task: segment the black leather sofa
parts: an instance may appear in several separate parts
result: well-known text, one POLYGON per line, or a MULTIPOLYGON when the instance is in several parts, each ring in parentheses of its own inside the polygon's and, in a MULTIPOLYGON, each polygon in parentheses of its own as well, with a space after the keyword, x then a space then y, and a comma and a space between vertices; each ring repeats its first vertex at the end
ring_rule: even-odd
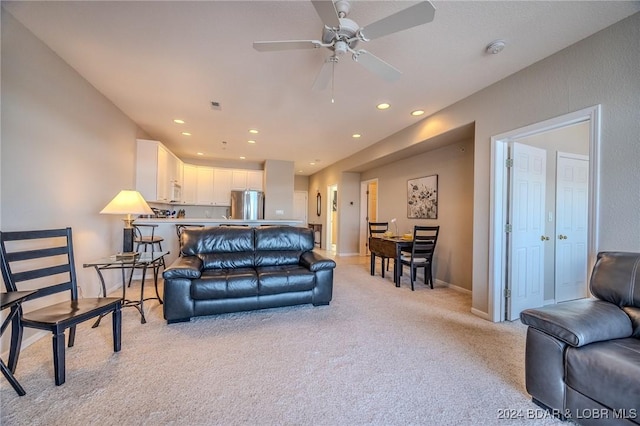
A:
POLYGON ((192 317, 310 303, 316 306, 329 304, 332 298, 334 261, 323 257, 314 251, 314 237, 311 229, 286 226, 274 226, 254 228, 221 226, 195 229, 184 229, 180 236, 180 256, 163 272, 164 284, 164 318, 170 323, 189 321, 192 317))
POLYGON ((545 408, 558 417, 571 420, 580 424, 640 424, 640 253, 600 252, 590 278, 590 288, 593 298, 573 301, 523 311, 520 316, 522 322, 529 326, 527 330, 525 364, 526 387, 534 402, 545 408))

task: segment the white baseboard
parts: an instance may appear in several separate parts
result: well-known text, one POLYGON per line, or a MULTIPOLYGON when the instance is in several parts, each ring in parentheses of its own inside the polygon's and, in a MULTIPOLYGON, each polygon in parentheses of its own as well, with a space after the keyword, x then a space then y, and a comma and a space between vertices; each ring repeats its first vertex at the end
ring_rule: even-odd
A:
POLYGON ((492 318, 490 317, 488 313, 484 312, 472 307, 471 309, 471 313, 479 317, 488 321, 493 322, 492 318))

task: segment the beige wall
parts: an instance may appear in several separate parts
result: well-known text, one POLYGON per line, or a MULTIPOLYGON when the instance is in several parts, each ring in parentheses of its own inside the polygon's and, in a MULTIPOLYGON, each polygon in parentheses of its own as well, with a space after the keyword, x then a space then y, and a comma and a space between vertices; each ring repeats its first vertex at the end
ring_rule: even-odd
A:
MULTIPOLYGON (((436 279, 471 291, 472 260, 473 162, 473 140, 463 140, 447 146, 367 171, 361 174, 362 181, 378 178, 379 216, 380 221, 390 221, 394 217, 397 221, 399 234, 412 232, 414 225, 439 225, 440 229, 434 264, 434 274, 436 279), (407 219, 407 180, 431 175, 438 175, 438 219, 407 219)), ((390 223, 390 230, 395 231, 394 226, 390 223)))
MULTIPOLYGON (((96 271, 81 267, 84 262, 121 250, 123 224, 120 217, 98 213, 121 189, 134 187, 135 140, 137 136, 145 136, 143 132, 116 107, 2 8, 1 130, 2 150, 0 159, 1 217, 0 228, 5 231, 62 227, 71 226, 73 231, 76 266, 82 296, 97 296, 100 288, 96 271)), ((120 282, 115 274, 106 274, 108 285, 120 282)), ((27 341, 33 336, 27 332, 27 341)))
MULTIPOLYGON (((601 170, 599 218, 600 237, 599 249, 640 251, 640 167, 639 137, 640 133, 640 43, 640 12, 501 81, 381 141, 369 149, 362 151, 323 170, 311 177, 311 189, 315 182, 322 183, 347 170, 383 157, 393 152, 434 138, 448 131, 475 122, 473 230, 472 311, 489 320, 489 205, 491 157, 491 137, 512 130, 598 104, 602 105, 600 166, 601 170)), ((357 214, 346 219, 350 225, 357 224, 357 214)), ((340 241, 339 245, 352 243, 340 241)))
POLYGON ((122 189, 134 187, 135 145, 136 137, 142 133, 133 122, 8 13, 2 8, 2 161, 0 174, 2 191, 2 231, 72 226, 73 230, 78 274, 84 295, 97 295, 99 286, 95 271, 82 268, 82 263, 121 249, 122 237, 122 222, 120 217, 100 215, 99 211, 122 189))
POLYGON ((265 210, 264 219, 289 219, 293 217, 294 172, 294 166, 293 162, 276 160, 265 160, 264 173, 265 210), (280 210, 283 214, 278 214, 280 210))

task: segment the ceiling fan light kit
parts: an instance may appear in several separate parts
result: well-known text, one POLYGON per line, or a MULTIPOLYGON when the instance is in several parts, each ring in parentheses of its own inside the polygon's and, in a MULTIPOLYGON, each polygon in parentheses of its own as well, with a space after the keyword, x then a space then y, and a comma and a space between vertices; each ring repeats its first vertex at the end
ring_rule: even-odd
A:
POLYGON ((347 0, 328 1, 324 0, 313 0, 312 3, 323 24, 322 40, 294 40, 253 42, 254 49, 260 52, 299 49, 309 49, 324 47, 332 51, 331 55, 324 63, 313 84, 313 90, 324 90, 333 79, 335 65, 340 57, 348 52, 352 54, 352 59, 374 74, 387 81, 392 82, 400 78, 401 72, 389 64, 365 50, 354 50, 359 42, 365 42, 397 32, 430 22, 434 19, 435 9, 429 1, 424 1, 381 19, 364 27, 360 27, 354 20, 347 18, 352 6, 347 0))

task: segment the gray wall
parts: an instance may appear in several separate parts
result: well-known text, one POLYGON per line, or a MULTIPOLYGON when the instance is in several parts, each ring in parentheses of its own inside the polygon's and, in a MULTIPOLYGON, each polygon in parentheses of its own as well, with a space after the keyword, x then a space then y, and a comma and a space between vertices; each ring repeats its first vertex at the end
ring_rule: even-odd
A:
MULTIPOLYGON (((339 175, 342 170, 352 170, 359 165, 374 161, 388 153, 427 141, 450 130, 475 122, 474 166, 472 311, 489 320, 489 234, 491 147, 491 137, 509 131, 598 104, 602 104, 600 167, 601 171, 599 217, 598 227, 605 232, 600 233, 599 249, 640 251, 640 167, 640 87, 640 12, 581 41, 489 87, 470 96, 379 142, 371 148, 357 153, 319 172, 310 179, 310 191, 339 175)), ((357 226, 358 214, 342 219, 357 226)), ((339 241, 339 245, 357 245, 356 241, 339 241)))

